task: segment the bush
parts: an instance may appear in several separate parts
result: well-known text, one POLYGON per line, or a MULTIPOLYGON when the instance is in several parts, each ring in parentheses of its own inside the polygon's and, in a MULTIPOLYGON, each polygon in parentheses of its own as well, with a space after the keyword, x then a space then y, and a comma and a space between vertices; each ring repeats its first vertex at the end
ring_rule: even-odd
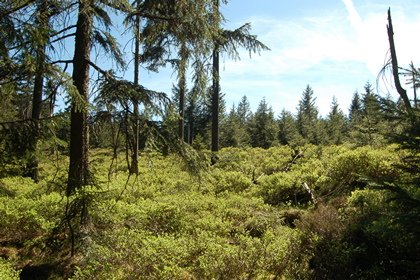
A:
POLYGON ((20 279, 19 274, 20 276, 20 270, 16 270, 9 262, 0 257, 0 279, 5 280, 18 280, 20 279))

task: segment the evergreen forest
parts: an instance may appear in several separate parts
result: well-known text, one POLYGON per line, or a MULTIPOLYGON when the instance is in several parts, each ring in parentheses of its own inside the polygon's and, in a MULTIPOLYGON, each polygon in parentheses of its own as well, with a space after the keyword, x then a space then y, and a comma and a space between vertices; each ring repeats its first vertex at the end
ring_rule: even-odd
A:
POLYGON ((301 98, 294 111, 283 109, 279 115, 263 97, 254 112, 246 94, 228 109, 220 73, 220 58, 238 60, 240 51, 262 56, 270 49, 253 34, 250 22, 231 30, 223 29, 226 20, 220 7, 228 0, 106 0, 3 0, 0 9, 0 280, 30 279, 190 279, 420 279, 420 113, 416 90, 420 85, 420 70, 412 64, 403 67, 398 64, 390 9, 384 32, 389 38, 389 58, 378 76, 388 75, 397 99, 379 94, 374 80, 354 87, 364 89, 354 93, 346 115, 335 97, 331 101, 329 114, 321 117, 317 104, 317 93, 303 80, 301 98), (142 86, 141 69, 157 72, 165 66, 173 71, 173 92, 161 92, 142 86), (131 38, 125 47, 117 40, 122 33, 131 38), (130 70, 129 80, 119 75, 130 70))

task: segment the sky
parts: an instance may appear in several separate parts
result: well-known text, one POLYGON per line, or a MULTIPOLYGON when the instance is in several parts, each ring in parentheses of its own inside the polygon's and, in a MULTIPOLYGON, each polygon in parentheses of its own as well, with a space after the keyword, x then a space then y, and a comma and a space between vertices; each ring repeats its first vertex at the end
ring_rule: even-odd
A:
MULTIPOLYGON (((228 110, 246 94, 254 113, 263 97, 272 108, 277 117, 283 109, 295 113, 303 92, 308 84, 313 89, 320 115, 325 117, 330 110, 333 97, 335 96, 343 112, 347 114, 355 90, 362 94, 364 85, 369 81, 382 96, 389 94, 396 99, 398 95, 392 86, 390 73, 378 79, 378 75, 389 57, 389 46, 386 27, 387 23, 387 10, 391 8, 399 66, 406 67, 413 61, 415 65, 420 65, 420 1, 416 0, 260 0, 231 0, 219 8, 227 20, 223 28, 233 30, 249 22, 252 26, 251 33, 257 35, 259 40, 272 49, 250 56, 246 50, 241 51, 241 61, 232 61, 227 58, 221 58, 221 89, 225 96, 226 105, 228 110)), ((143 71, 140 82, 149 89, 170 93, 175 79, 171 69, 162 69, 159 74, 150 73, 143 71)), ((406 88, 411 95, 412 91, 407 84, 406 88)))

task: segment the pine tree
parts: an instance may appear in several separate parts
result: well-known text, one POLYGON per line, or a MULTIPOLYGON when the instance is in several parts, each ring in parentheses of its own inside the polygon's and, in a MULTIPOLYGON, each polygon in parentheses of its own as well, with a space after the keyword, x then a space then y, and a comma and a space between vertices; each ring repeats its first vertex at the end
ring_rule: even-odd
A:
POLYGON ((280 114, 278 120, 279 130, 278 137, 280 144, 285 145, 289 145, 293 147, 300 146, 304 145, 305 141, 300 134, 298 130, 297 123, 293 115, 290 111, 283 109, 280 114))
POLYGON ((334 95, 331 105, 331 109, 327 117, 327 130, 329 143, 336 145, 339 145, 343 143, 345 137, 346 127, 346 118, 344 114, 340 108, 337 100, 335 96, 334 95))
POLYGON ((220 138, 222 147, 246 147, 250 145, 250 138, 249 131, 250 123, 252 119, 253 115, 247 97, 243 96, 240 102, 236 108, 234 104, 225 120, 221 127, 221 136, 220 138))
POLYGON ((302 94, 302 97, 299 103, 297 115, 297 125, 299 132, 302 136, 305 139, 311 143, 318 144, 318 139, 317 135, 318 131, 316 129, 318 118, 318 110, 315 104, 316 98, 312 89, 308 84, 302 94))
POLYGON ((276 141, 278 132, 276 123, 274 117, 274 113, 271 107, 270 108, 266 101, 264 97, 258 107, 252 119, 250 127, 250 131, 251 145, 254 147, 261 147, 266 149, 274 145, 276 141))
POLYGON ((355 91, 355 92, 352 99, 351 104, 349 108, 349 124, 351 129, 360 124, 360 123, 362 116, 362 104, 359 95, 358 91, 355 91))
POLYGON ((252 111, 251 110, 250 104, 246 95, 244 95, 241 100, 238 104, 237 111, 238 120, 239 120, 241 126, 246 126, 246 125, 251 119, 253 115, 252 111))
POLYGON ((82 187, 90 182, 89 178, 90 176, 88 152, 89 148, 89 137, 87 104, 89 96, 89 84, 90 78, 89 76, 92 28, 93 26, 93 16, 92 5, 94 4, 93 0, 88 1, 81 1, 79 4, 79 9, 76 27, 75 48, 73 62, 73 82, 84 105, 78 104, 74 101, 72 102, 71 115, 70 162, 67 195, 69 196, 82 187))
MULTIPOLYGON (((214 40, 213 63, 213 100, 219 100, 217 95, 220 90, 219 56, 219 52, 227 53, 229 56, 235 59, 239 59, 238 47, 242 47, 249 51, 249 54, 253 53, 258 53, 262 50, 269 50, 269 48, 259 41, 257 40, 257 36, 250 34, 251 25, 248 23, 233 31, 220 29, 219 34, 214 40)), ((219 134, 219 122, 217 113, 219 104, 213 102, 212 107, 212 151, 216 152, 219 148, 219 134)), ((219 8, 219 1, 215 0, 216 7, 219 8)))
POLYGON ((381 116, 381 109, 380 102, 379 98, 374 92, 373 86, 368 81, 364 87, 365 91, 362 96, 362 117, 360 125, 361 131, 363 135, 362 142, 361 144, 366 145, 372 145, 376 144, 383 138, 381 135, 382 131, 381 126, 382 117, 381 116))

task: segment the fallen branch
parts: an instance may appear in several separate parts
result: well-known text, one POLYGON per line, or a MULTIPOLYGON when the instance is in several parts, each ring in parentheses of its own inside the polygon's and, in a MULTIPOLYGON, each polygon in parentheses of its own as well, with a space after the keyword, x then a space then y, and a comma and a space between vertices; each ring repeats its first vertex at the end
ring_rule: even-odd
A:
POLYGON ((311 197, 312 202, 313 202, 316 208, 317 205, 317 199, 316 199, 314 194, 307 184, 308 183, 304 182, 302 183, 305 188, 310 195, 311 197))

